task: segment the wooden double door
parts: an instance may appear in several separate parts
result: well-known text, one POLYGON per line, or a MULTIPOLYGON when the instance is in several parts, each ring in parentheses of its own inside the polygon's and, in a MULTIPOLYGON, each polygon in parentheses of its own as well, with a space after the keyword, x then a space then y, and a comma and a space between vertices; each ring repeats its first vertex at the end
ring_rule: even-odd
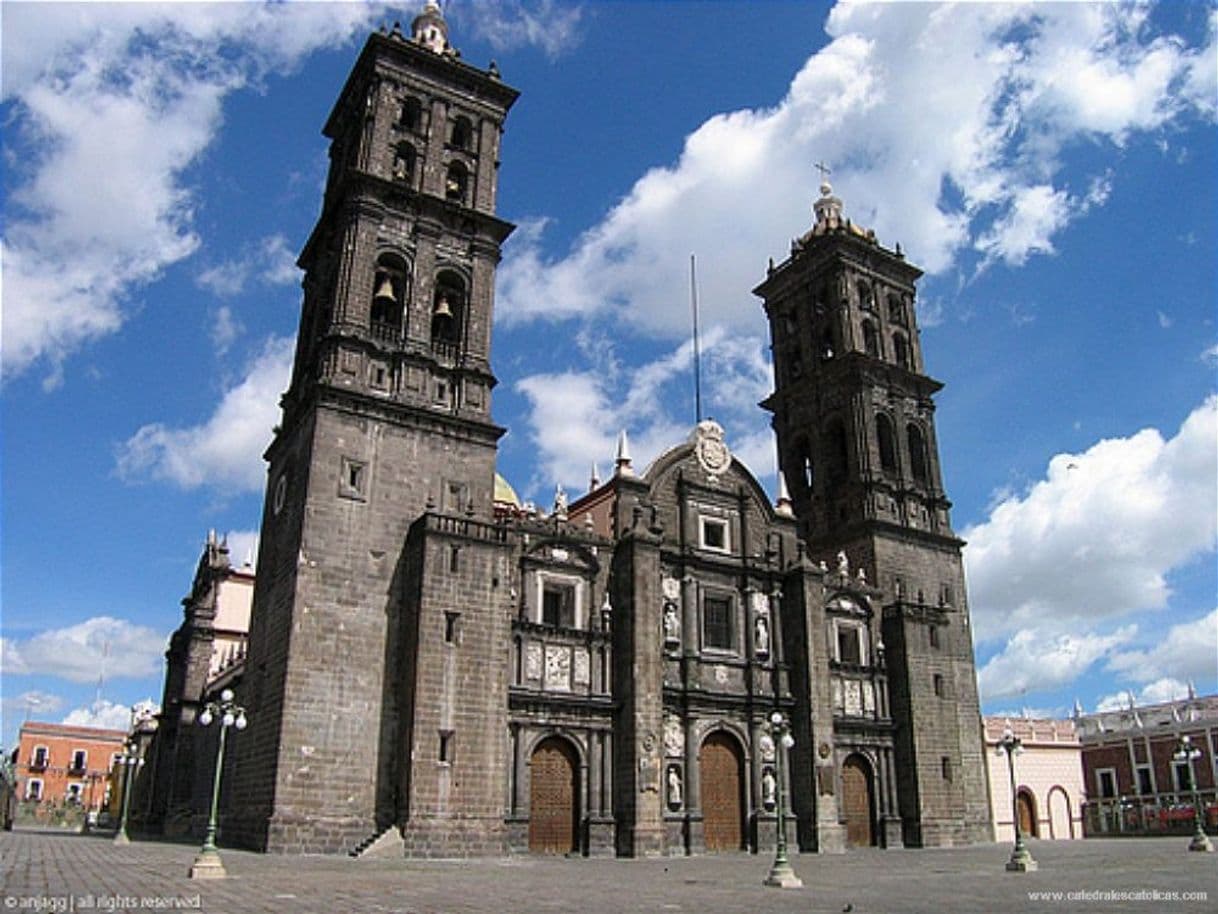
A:
POLYGON ((529 848, 531 852, 547 854, 566 854, 578 850, 579 796, 579 770, 578 759, 572 746, 565 740, 552 736, 542 741, 533 752, 530 762, 530 795, 529 848))

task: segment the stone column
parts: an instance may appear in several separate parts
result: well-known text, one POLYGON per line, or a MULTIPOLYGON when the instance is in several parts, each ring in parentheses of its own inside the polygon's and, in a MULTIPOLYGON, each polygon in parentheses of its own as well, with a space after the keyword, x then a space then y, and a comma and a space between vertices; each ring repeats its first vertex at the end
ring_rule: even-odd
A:
POLYGON ((686 718, 684 723, 685 731, 684 759, 685 763, 686 835, 687 853, 700 853, 705 851, 703 815, 701 804, 698 728, 698 719, 691 716, 686 718))
POLYGON ((661 534, 649 509, 640 502, 647 493, 645 482, 632 480, 633 485, 623 486, 622 498, 635 498, 630 524, 614 554, 611 571, 614 593, 614 696, 618 703, 615 760, 617 850, 623 856, 647 856, 663 854, 665 848, 662 727, 663 681, 663 641, 660 555, 661 534))

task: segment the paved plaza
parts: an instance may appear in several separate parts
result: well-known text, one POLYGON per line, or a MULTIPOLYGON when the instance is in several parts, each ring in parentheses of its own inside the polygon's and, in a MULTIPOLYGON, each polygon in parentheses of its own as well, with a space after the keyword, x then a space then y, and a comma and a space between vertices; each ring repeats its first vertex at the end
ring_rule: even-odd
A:
POLYGON ((1027 911, 1181 911, 1201 913, 1218 910, 1218 855, 1187 852, 1187 838, 1031 842, 1041 870, 1023 875, 1004 871, 1009 846, 990 845, 944 850, 857 851, 843 856, 796 856, 792 862, 805 888, 781 890, 761 886, 770 859, 746 854, 646 860, 539 858, 535 857, 466 861, 351 860, 346 858, 269 856, 223 849, 229 879, 197 882, 185 877, 196 850, 184 844, 143 841, 117 847, 105 836, 20 831, 0 834, 0 906, 5 911, 94 911, 315 912, 327 914, 379 914, 383 912, 697 912, 932 912, 936 914, 1027 911))

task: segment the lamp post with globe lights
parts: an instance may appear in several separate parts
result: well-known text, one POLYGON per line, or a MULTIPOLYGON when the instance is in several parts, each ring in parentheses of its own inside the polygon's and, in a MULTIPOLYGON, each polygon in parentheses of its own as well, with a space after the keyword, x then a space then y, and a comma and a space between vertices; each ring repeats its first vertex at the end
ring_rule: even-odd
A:
POLYGON ((215 843, 217 827, 218 804, 220 791, 226 735, 229 728, 234 727, 239 731, 247 727, 246 709, 234 702, 234 693, 229 689, 224 689, 221 693, 219 702, 207 702, 196 721, 205 728, 218 718, 220 723, 220 728, 209 819, 205 840, 189 871, 190 878, 223 878, 227 876, 215 843))
POLYGON ((1020 872, 1036 871, 1038 867, 1024 843, 1019 821, 1018 802, 1014 769, 1014 756, 1023 752, 1022 740, 1015 736, 1011 728, 1007 727, 1003 732, 1002 740, 998 743, 998 753, 1005 752, 1008 762, 1015 841, 1011 856, 1006 865, 1007 871, 1020 872))
POLYGON ((1189 851, 1206 852, 1213 852, 1213 847, 1204 830, 1203 824, 1204 812, 1200 798, 1194 765, 1196 760, 1202 756, 1201 750, 1192 744, 1190 735, 1182 736, 1172 757, 1175 762, 1186 762, 1188 766, 1189 778, 1193 796, 1195 829, 1193 837, 1189 845, 1189 851))
POLYGON ((122 788, 122 803, 120 825, 114 839, 114 844, 129 844, 130 840, 127 829, 134 768, 144 765, 144 760, 140 755, 138 745, 134 739, 129 739, 124 745, 123 751, 116 762, 123 767, 122 788))
POLYGON ((787 855, 785 799, 784 758, 787 751, 794 746, 795 742, 790 730, 789 722, 781 712, 775 710, 770 717, 771 734, 774 740, 776 751, 775 755, 777 771, 775 797, 777 822, 776 849, 774 861, 763 884, 770 887, 793 888, 802 887, 803 883, 792 870, 787 855))

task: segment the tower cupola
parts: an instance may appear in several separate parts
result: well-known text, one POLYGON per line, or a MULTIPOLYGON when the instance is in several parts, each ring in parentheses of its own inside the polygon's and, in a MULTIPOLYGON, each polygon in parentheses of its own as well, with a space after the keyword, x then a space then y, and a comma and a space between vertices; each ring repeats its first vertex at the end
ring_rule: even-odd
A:
POLYGON ((842 223, 842 200, 833 194, 832 188, 827 179, 820 184, 820 198, 814 202, 813 207, 817 228, 825 229, 834 228, 842 223))
POLYGON ((412 23, 412 39, 437 54, 444 53, 449 49, 448 38, 448 27, 439 4, 434 0, 427 0, 423 9, 415 18, 412 23))

